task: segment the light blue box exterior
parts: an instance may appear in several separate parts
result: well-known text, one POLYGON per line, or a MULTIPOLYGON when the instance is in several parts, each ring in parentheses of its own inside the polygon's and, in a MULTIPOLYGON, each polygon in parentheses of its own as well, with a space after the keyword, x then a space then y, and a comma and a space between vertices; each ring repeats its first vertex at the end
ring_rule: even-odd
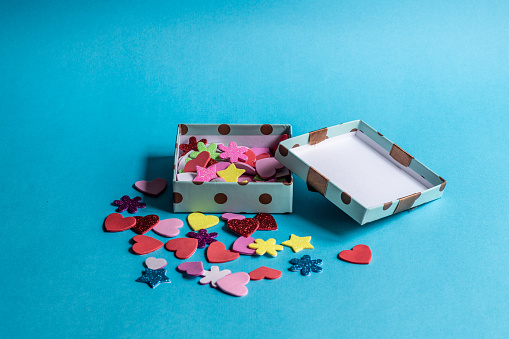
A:
POLYGON ((182 135, 195 136, 211 135, 224 137, 247 136, 280 135, 285 134, 292 135, 291 125, 281 124, 248 125, 244 124, 179 124, 175 149, 175 158, 173 178, 173 212, 190 212, 216 213, 235 212, 254 213, 291 213, 293 205, 293 175, 289 174, 291 179, 289 183, 275 182, 268 183, 262 182, 249 183, 209 182, 197 184, 191 181, 177 181, 176 179, 180 140, 182 135), (226 202, 222 202, 226 196, 226 202))
MULTIPOLYGON (((389 201, 378 206, 368 208, 359 203, 352 196, 350 201, 341 197, 349 194, 332 182, 328 181, 324 196, 359 223, 364 224, 370 222, 392 215, 401 211, 403 205, 397 210, 399 204, 410 204, 406 209, 418 206, 441 197, 446 185, 446 181, 413 157, 407 167, 414 171, 435 186, 420 192, 416 192, 417 199, 414 202, 413 199, 408 200, 408 197, 402 197, 394 201, 389 201)), ((286 140, 281 142, 275 157, 279 161, 294 172, 300 178, 307 181, 308 175, 311 165, 307 163, 297 156, 291 149, 309 143, 310 133, 306 133, 286 140)), ((361 120, 357 120, 326 128, 326 134, 329 138, 352 132, 363 133, 379 145, 383 150, 387 158, 393 147, 394 143, 361 120)))

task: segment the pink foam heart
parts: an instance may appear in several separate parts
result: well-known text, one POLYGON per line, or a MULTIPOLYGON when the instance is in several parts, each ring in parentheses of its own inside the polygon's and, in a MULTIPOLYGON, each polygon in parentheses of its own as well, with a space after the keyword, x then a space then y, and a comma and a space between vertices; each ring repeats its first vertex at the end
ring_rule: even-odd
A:
POLYGON ((238 272, 226 276, 217 281, 217 286, 224 292, 238 297, 248 295, 248 290, 245 285, 250 281, 250 275, 244 272, 238 272))
POLYGON ((174 237, 178 235, 179 234, 179 230, 183 225, 183 221, 179 219, 173 218, 168 219, 160 220, 159 222, 152 230, 157 234, 164 237, 174 237))
POLYGON ((251 149, 255 155, 256 156, 260 155, 261 154, 265 153, 269 154, 270 152, 270 148, 264 147, 253 147, 251 149))
POLYGON ((221 215, 221 217, 222 219, 227 221, 232 219, 236 219, 240 220, 245 219, 245 216, 239 214, 229 213, 225 213, 221 215))
POLYGON ((200 276, 204 271, 203 267, 203 263, 201 261, 197 262, 185 262, 177 266, 178 271, 186 272, 188 275, 193 276, 200 276))
POLYGON ((136 189, 141 192, 146 194, 156 196, 160 194, 166 187, 167 183, 165 179, 161 178, 157 178, 150 181, 151 182, 145 180, 137 181, 134 185, 135 189, 136 189))
POLYGON ((284 167, 284 165, 278 162, 275 158, 271 157, 267 158, 261 159, 256 162, 256 170, 260 176, 261 177, 265 179, 267 179, 273 177, 276 173, 276 169, 279 169, 284 167))
POLYGON ((218 162, 216 165, 216 172, 219 171, 227 169, 231 163, 227 161, 225 162, 218 162))
POLYGON ((256 250, 248 248, 248 245, 255 242, 255 239, 252 237, 245 237, 241 236, 233 243, 232 250, 238 253, 246 255, 254 255, 256 251, 256 250))
POLYGON ((161 258, 158 259, 154 257, 150 257, 146 259, 145 264, 149 269, 156 270, 163 268, 167 265, 167 261, 165 259, 161 258))
POLYGON ((238 178, 238 182, 240 183, 245 181, 250 182, 255 182, 254 179, 254 177, 249 175, 242 175, 238 178))

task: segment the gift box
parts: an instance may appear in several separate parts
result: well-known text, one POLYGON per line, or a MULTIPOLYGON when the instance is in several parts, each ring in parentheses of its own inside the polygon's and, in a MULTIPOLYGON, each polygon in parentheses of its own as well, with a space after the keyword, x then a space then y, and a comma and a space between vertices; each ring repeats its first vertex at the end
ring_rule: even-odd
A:
POLYGON ((190 137, 196 137, 197 140, 206 139, 208 144, 214 143, 228 145, 231 141, 236 142, 238 146, 265 148, 272 148, 277 145, 282 135, 286 134, 291 137, 291 125, 277 124, 179 124, 176 143, 173 182, 173 212, 191 212, 222 213, 226 212, 261 213, 291 213, 293 202, 293 178, 290 171, 286 176, 286 180, 281 182, 199 182, 178 180, 178 171, 181 166, 184 159, 178 145, 189 143, 190 137))
POLYGON ((285 140, 281 142, 275 155, 276 159, 287 167, 299 177, 307 182, 308 188, 320 193, 359 223, 363 224, 407 210, 441 197, 447 182, 404 150, 361 120, 354 121, 314 131, 285 140))

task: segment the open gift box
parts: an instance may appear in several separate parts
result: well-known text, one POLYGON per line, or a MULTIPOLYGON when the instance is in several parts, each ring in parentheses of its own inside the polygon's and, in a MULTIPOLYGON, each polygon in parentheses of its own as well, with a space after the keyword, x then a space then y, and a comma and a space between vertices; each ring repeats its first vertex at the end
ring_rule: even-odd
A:
POLYGON ((291 172, 287 171, 287 180, 282 182, 195 182, 191 180, 178 180, 179 170, 182 166, 182 161, 186 160, 179 148, 179 145, 188 143, 191 136, 198 140, 207 139, 207 144, 215 143, 227 145, 234 140, 238 145, 253 148, 271 148, 277 145, 282 134, 286 134, 291 137, 291 125, 273 124, 256 125, 234 124, 179 124, 176 143, 173 182, 173 212, 193 212, 222 213, 227 212, 262 213, 291 213, 293 202, 293 180, 291 172))
POLYGON ((306 181, 309 188, 320 193, 359 223, 363 224, 401 212, 441 197, 446 184, 445 180, 436 174, 388 139, 361 120, 358 120, 322 129, 291 138, 281 142, 275 155, 276 159, 290 169, 299 177, 306 181))

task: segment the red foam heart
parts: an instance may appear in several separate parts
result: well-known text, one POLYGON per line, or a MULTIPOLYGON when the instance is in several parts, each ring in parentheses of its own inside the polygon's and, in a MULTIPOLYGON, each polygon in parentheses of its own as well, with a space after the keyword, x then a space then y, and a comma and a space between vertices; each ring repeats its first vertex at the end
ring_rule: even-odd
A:
POLYGON ((259 225, 258 230, 263 231, 267 231, 276 230, 278 229, 276 221, 273 216, 267 213, 258 213, 254 218, 259 221, 259 225))
POLYGON ((124 231, 136 225, 136 219, 133 217, 128 217, 124 218, 120 213, 112 213, 105 219, 104 224, 105 230, 108 232, 117 232, 124 231))
POLYGON ((361 244, 354 246, 352 250, 346 250, 342 251, 338 254, 338 258, 347 262, 358 264, 369 264, 372 258, 372 253, 369 247, 361 244))
POLYGON ((184 168, 184 172, 197 172, 196 166, 197 168, 197 166, 205 168, 210 159, 210 153, 206 151, 203 151, 198 154, 196 158, 191 160, 186 163, 184 168))
POLYGON ((162 247, 163 243, 160 241, 151 237, 143 235, 137 235, 132 238, 132 240, 136 243, 132 245, 132 251, 138 255, 142 255, 150 253, 162 247))
MULTIPOLYGON (((256 161, 267 158, 271 157, 271 155, 267 153, 262 153, 256 156, 256 161)), ((256 166, 256 163, 255 164, 256 166)))
POLYGON ((256 157, 255 153, 250 149, 249 149, 243 154, 247 156, 247 160, 243 162, 250 166, 253 167, 255 167, 256 157))
POLYGON ((246 238, 251 236, 259 227, 259 222, 257 219, 251 218, 246 218, 241 220, 237 219, 232 219, 227 222, 227 227, 232 231, 242 236, 246 237, 246 238))
POLYGON ((198 246, 198 240, 194 238, 175 238, 177 239, 172 239, 168 241, 165 245, 166 250, 170 251, 175 252, 175 257, 181 259, 186 259, 191 257, 195 252, 198 246))
POLYGON ((270 268, 263 266, 260 267, 250 272, 249 275, 251 279, 252 280, 273 279, 277 279, 281 277, 282 276, 282 272, 278 270, 270 268))
POLYGON ((225 245, 218 241, 212 243, 208 246, 206 254, 207 256, 207 260, 211 263, 222 263, 232 261, 239 258, 240 254, 226 249, 225 245))
POLYGON ((160 219, 157 215, 149 215, 145 216, 137 216, 133 217, 136 219, 136 224, 132 229, 135 233, 142 234, 144 234, 151 230, 152 228, 158 224, 160 219))
POLYGON ((289 138, 287 134, 282 134, 284 135, 281 135, 279 142, 275 145, 274 145, 272 149, 272 153, 275 154, 280 142, 281 142, 288 139, 289 138))

